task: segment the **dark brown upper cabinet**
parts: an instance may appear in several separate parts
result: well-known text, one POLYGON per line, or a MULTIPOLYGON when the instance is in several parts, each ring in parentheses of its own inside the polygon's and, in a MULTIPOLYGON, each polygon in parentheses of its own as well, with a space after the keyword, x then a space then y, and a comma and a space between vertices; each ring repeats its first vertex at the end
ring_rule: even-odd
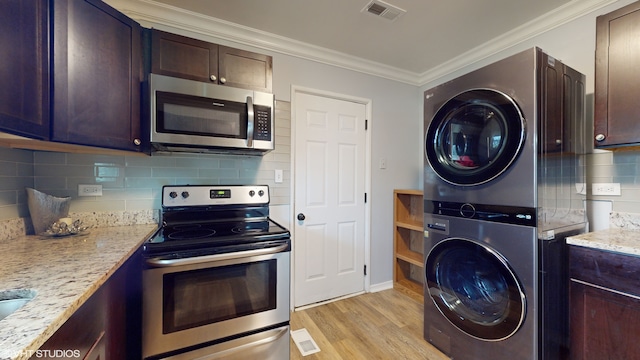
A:
POLYGON ((640 78, 637 67, 640 62, 640 1, 596 18, 595 91, 594 132, 594 144, 596 148, 609 148, 640 145, 640 78))
POLYGON ((142 62, 142 29, 139 24, 100 0, 68 1, 53 1, 53 122, 51 140, 53 141, 123 150, 141 151, 141 124, 140 119, 141 83, 143 75, 142 62))
POLYGON ((49 33, 48 29, 49 9, 49 0, 35 0, 33 1, 0 1, 0 43, 2 47, 0 51, 0 87, 0 130, 19 135, 40 139, 49 139, 49 80, 50 76, 49 55, 49 33))
POLYGON ((272 57, 265 55, 219 45, 154 29, 151 35, 151 72, 158 74, 206 82, 210 82, 227 86, 243 88, 272 93, 272 57))

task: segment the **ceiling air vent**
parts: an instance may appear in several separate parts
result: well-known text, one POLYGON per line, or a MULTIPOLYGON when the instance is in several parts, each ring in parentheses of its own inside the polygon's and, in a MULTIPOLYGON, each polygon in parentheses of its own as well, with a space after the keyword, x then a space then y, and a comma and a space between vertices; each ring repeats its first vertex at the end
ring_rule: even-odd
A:
POLYGON ((362 10, 362 12, 367 12, 374 15, 385 19, 391 21, 393 21, 406 12, 406 11, 402 9, 387 3, 383 1, 377 0, 373 0, 366 5, 362 10))

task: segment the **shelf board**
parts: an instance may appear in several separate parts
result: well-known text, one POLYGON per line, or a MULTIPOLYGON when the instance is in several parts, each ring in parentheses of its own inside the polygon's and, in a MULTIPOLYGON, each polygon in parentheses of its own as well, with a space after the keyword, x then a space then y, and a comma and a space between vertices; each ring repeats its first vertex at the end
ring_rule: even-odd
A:
POLYGON ((395 189, 394 192, 394 194, 405 194, 410 195, 423 196, 423 192, 422 190, 412 189, 395 189))
POLYGON ((397 221, 396 224, 396 226, 403 228, 405 228, 411 230, 422 232, 424 231, 423 224, 419 223, 412 223, 397 221))
POLYGON ((419 253, 415 252, 410 252, 412 253, 398 253, 396 254, 396 258, 420 267, 423 267, 423 255, 419 253))

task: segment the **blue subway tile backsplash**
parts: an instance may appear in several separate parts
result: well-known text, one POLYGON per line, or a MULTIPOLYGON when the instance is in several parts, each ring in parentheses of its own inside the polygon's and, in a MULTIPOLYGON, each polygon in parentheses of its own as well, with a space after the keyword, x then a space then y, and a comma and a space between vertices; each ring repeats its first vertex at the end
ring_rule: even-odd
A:
POLYGON ((157 154, 152 156, 128 155, 96 155, 25 150, 0 148, 0 220, 4 220, 28 216, 25 187, 32 187, 58 197, 68 196, 72 198, 70 212, 134 211, 160 209, 160 192, 163 185, 188 184, 253 184, 257 183, 271 185, 271 205, 289 205, 290 139, 290 106, 288 102, 276 101, 276 149, 262 157, 255 157, 231 155, 183 154, 157 154), (101 184, 103 189, 103 197, 78 197, 78 184, 101 184), (275 184, 273 169, 281 169, 285 172, 284 183, 275 184))

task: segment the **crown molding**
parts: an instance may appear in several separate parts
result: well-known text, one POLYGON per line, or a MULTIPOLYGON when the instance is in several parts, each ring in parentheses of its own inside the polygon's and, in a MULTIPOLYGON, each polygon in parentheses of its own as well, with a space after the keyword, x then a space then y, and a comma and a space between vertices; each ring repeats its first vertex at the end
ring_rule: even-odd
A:
POLYGON ((522 25, 504 34, 466 52, 450 60, 419 75, 419 84, 424 85, 455 72, 475 63, 492 56, 544 33, 618 1, 619 0, 574 0, 555 10, 522 25))
POLYGON ((149 0, 106 0, 107 3, 145 26, 169 27, 205 36, 209 36, 273 52, 279 53, 367 74, 416 86, 421 86, 496 54, 509 48, 617 1, 618 0, 574 0, 559 8, 458 56, 423 73, 416 73, 332 50, 298 41, 186 10, 149 0))

